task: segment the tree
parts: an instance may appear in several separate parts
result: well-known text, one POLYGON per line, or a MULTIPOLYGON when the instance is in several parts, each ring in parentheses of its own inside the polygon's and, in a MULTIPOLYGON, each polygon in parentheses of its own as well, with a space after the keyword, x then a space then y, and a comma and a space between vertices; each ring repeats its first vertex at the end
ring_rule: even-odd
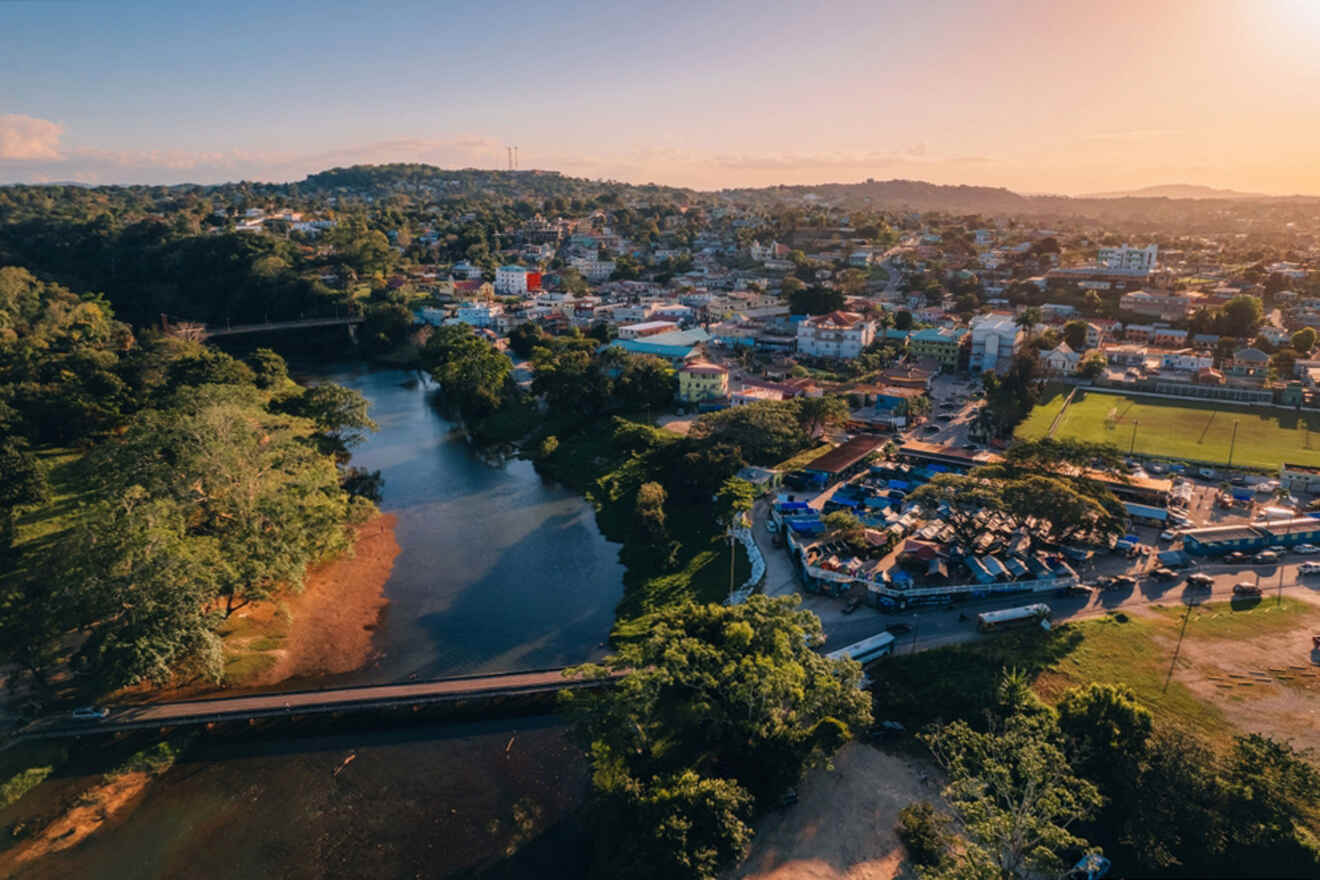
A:
POLYGON ((1061 870, 1061 852, 1085 847, 1087 842, 1069 831, 1070 826, 1090 816, 1102 802, 1100 794, 1092 783, 1073 775, 1065 755, 1051 740, 1049 725, 1017 713, 984 733, 959 720, 920 736, 950 779, 943 794, 961 823, 966 839, 947 868, 939 869, 937 877, 1026 878, 1061 870))
POLYGON ((844 305, 844 295, 840 290, 816 286, 791 293, 789 297, 790 311, 795 314, 819 315, 842 309, 844 305))
POLYGON ((1232 298, 1223 306, 1220 332, 1224 335, 1240 338, 1249 338, 1255 334, 1263 319, 1263 309, 1260 299, 1252 295, 1242 294, 1232 298))
POLYGON ((1103 794, 1112 799, 1137 781, 1153 728, 1153 717, 1150 711, 1139 703, 1131 689, 1125 686, 1092 683, 1087 686, 1072 689, 1065 693, 1058 705, 1059 726, 1067 741, 1074 768, 1082 775, 1096 783, 1103 794))
POLYGON ((612 688, 574 690, 564 696, 598 773, 625 773, 633 779, 663 778, 691 770, 706 779, 728 779, 752 795, 764 807, 797 781, 804 767, 830 755, 859 727, 871 721, 867 695, 857 688, 861 668, 855 663, 829 660, 813 650, 822 640, 819 618, 797 607, 797 597, 772 599, 755 595, 739 606, 681 604, 655 611, 644 633, 598 664, 589 664, 571 671, 577 677, 619 676, 612 688))
POLYGON ((731 476, 723 482, 716 496, 716 514, 718 520, 725 529, 734 525, 753 508, 756 496, 756 487, 748 481, 731 476))
POLYGON ((1063 338, 1070 348, 1078 352, 1085 351, 1088 329, 1088 325, 1085 321, 1075 320, 1065 324, 1063 331, 1063 338))
POLYGON ((849 417, 850 411, 846 401, 842 397, 832 396, 800 397, 795 400, 798 411, 798 421, 807 436, 812 438, 827 428, 843 424, 849 417))
POLYGON ((688 435, 694 440, 728 444, 737 447, 748 463, 764 466, 772 466, 806 447, 810 442, 799 417, 800 411, 795 401, 759 401, 755 403, 701 415, 693 424, 688 435))
POLYGON ((859 547, 865 544, 865 528, 861 521, 853 514, 844 510, 839 510, 827 514, 823 520, 825 525, 830 531, 831 535, 855 547, 859 547))
POLYGON ((283 357, 269 348, 258 348, 246 359, 246 363, 253 372, 255 384, 262 389, 277 389, 283 386, 288 379, 287 365, 283 357))
POLYGON ((1298 354, 1305 356, 1309 354, 1315 347, 1317 339, 1317 331, 1313 328, 1308 326, 1294 333, 1291 338, 1291 344, 1298 354))
POLYGON ((49 498, 50 490, 45 470, 31 451, 12 438, 0 439, 0 557, 13 545, 16 529, 15 520, 18 508, 43 502, 49 498))
POLYGON ((806 289, 806 284, 796 276, 790 275, 784 278, 781 285, 781 290, 783 294, 789 297, 791 301, 793 295, 806 289))
POLYGON ((868 279, 867 273, 859 269, 849 268, 840 273, 838 279, 839 287, 845 296, 857 296, 865 291, 868 279))
POLYGON ((1082 306, 1083 312, 1091 316, 1096 316, 1100 315, 1104 307, 1104 302, 1100 294, 1092 290, 1088 290, 1083 296, 1083 302, 1082 306))
POLYGON ((1294 838, 1294 826, 1303 821, 1320 801, 1320 773, 1308 762, 1306 754, 1297 752, 1289 745, 1255 733, 1235 738, 1222 777, 1233 801, 1226 817, 1235 839, 1241 844, 1269 849, 1294 838))
POLYGON ((368 432, 376 430, 377 424, 368 416, 369 402, 360 392, 334 383, 326 383, 307 388, 298 394, 281 400, 275 409, 280 412, 311 420, 332 451, 342 452, 362 442, 368 432))
POLYGON ((912 329, 914 321, 912 313, 905 309, 899 309, 894 316, 894 329, 901 331, 907 331, 912 329))
POLYGON ((1078 363, 1078 375, 1093 380, 1103 374, 1107 366, 1107 361, 1103 353, 1098 350, 1093 350, 1086 353, 1078 363))
POLYGON ((1028 306, 1021 311, 1017 316, 1014 323, 1023 331, 1028 339, 1030 338, 1033 333, 1036 326, 1042 322, 1042 310, 1037 306, 1028 306))
POLYGON ((1004 509, 1004 501, 999 485, 993 481, 979 479, 958 474, 938 474, 910 494, 907 501, 919 506, 924 516, 931 519, 938 519, 951 527, 957 540, 970 547, 984 532, 982 519, 1004 509))
POLYGON ((654 544, 660 544, 668 540, 664 507, 667 495, 663 486, 656 482, 641 483, 637 491, 635 506, 635 520, 638 530, 645 540, 654 544))

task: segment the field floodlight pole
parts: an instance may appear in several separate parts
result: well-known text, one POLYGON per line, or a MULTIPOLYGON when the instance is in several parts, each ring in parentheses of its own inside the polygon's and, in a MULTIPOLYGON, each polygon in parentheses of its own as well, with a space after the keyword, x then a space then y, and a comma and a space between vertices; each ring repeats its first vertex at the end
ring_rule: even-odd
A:
POLYGON ((1135 439, 1139 425, 1139 420, 1134 420, 1132 433, 1130 442, 1129 457, 1134 453, 1135 443, 1135 439))
POLYGON ((1235 449, 1236 433, 1237 435, 1240 420, 1235 419, 1233 425, 1233 429, 1228 458, 1226 467, 1231 469, 1233 454, 1235 449))

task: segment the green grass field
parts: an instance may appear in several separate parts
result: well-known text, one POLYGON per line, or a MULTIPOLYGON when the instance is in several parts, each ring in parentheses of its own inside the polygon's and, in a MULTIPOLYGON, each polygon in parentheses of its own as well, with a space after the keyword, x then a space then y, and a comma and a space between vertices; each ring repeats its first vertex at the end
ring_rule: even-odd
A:
MULTIPOLYGON (((1320 467, 1320 415, 1222 404, 1131 397, 1079 390, 1055 431, 1053 437, 1113 443, 1124 452, 1217 464, 1228 462, 1235 421, 1238 425, 1236 441, 1232 449, 1232 465, 1276 471, 1282 462, 1320 467)), ((1035 440, 1046 435, 1068 394, 1064 390, 1038 405, 1018 428, 1016 437, 1035 440)))

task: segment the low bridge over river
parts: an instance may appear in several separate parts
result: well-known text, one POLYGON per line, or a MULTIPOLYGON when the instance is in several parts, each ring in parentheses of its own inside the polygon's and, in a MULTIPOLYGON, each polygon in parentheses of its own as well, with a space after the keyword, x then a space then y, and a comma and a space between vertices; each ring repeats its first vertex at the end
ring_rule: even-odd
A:
POLYGON ((322 713, 342 713, 396 707, 417 706, 448 702, 471 701, 610 685, 614 679, 587 679, 565 678, 563 668, 456 677, 381 685, 372 685, 155 703, 115 705, 101 720, 77 720, 67 714, 38 720, 15 734, 15 740, 82 736, 140 729, 165 728, 267 718, 282 718, 322 713))

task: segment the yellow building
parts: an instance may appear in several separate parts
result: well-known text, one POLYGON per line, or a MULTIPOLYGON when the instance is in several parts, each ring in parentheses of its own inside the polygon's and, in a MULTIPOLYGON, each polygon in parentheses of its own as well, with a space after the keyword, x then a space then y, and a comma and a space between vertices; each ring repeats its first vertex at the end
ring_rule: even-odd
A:
POLYGON ((677 371, 678 383, 677 400, 686 403, 694 403, 711 399, 728 397, 729 388, 729 371, 723 367, 706 361, 693 361, 677 371))

